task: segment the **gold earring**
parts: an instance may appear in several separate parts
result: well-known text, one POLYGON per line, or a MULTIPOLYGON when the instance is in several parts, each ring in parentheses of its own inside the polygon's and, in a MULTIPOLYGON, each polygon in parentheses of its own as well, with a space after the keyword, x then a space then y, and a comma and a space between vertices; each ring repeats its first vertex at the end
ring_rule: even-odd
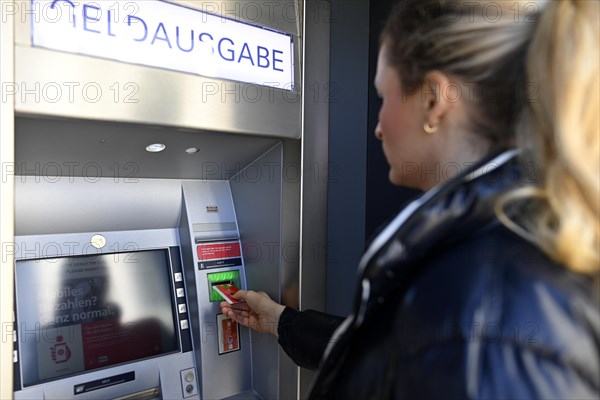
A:
POLYGON ((428 134, 432 134, 436 132, 438 128, 437 126, 430 126, 428 122, 425 122, 424 125, 424 131, 428 134))

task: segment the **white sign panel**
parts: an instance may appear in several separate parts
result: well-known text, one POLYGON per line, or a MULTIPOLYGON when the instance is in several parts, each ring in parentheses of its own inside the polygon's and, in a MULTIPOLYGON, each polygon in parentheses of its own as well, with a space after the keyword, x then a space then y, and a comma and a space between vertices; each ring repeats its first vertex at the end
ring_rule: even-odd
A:
POLYGON ((116 0, 79 1, 61 0, 31 0, 36 17, 32 24, 33 45, 73 53, 94 56, 131 63, 268 86, 293 90, 293 43, 291 35, 255 26, 159 0, 120 1, 116 0))

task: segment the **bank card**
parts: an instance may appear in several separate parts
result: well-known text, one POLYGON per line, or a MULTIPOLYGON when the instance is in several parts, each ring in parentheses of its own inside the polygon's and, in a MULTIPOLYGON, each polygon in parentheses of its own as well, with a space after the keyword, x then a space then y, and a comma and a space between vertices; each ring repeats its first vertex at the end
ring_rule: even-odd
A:
POLYGON ((219 284, 212 287, 226 300, 229 304, 239 303, 241 301, 240 300, 233 298, 232 295, 236 293, 239 289, 235 285, 231 284, 219 284))

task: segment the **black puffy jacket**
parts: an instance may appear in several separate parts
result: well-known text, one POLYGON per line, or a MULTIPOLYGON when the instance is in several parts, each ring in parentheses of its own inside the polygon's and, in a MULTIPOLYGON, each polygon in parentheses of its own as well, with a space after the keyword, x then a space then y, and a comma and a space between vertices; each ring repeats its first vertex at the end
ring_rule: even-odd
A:
POLYGON ((301 366, 319 369, 309 395, 311 399, 572 399, 600 398, 600 309, 597 282, 555 264, 534 246, 502 225, 496 217, 494 206, 499 196, 526 180, 513 152, 506 152, 473 168, 462 176, 429 191, 402 211, 375 239, 361 260, 359 286, 353 313, 346 320, 314 311, 299 312, 286 308, 279 322, 280 343, 288 355, 301 366))

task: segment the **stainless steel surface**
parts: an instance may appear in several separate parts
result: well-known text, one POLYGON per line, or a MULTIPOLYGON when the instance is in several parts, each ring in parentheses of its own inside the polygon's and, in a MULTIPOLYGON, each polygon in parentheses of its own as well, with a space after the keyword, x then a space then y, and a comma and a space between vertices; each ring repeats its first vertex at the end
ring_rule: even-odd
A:
POLYGON ((264 26, 280 31, 299 35, 299 28, 297 16, 297 0, 267 1, 229 0, 212 1, 210 0, 177 0, 170 2, 184 5, 207 12, 220 15, 229 18, 246 22, 253 25, 264 26))
MULTIPOLYGON (((330 3, 322 0, 308 0, 305 5, 304 32, 304 56, 305 66, 303 82, 305 94, 309 88, 318 88, 319 96, 305 96, 303 100, 303 113, 302 168, 303 172, 301 202, 301 232, 300 245, 301 253, 300 276, 300 309, 313 309, 324 311, 326 304, 327 238, 327 205, 329 109, 327 102, 329 98, 329 71, 330 3)), ((300 398, 304 398, 312 378, 312 373, 305 369, 300 369, 300 398)))
POLYGON ((90 253, 97 254, 144 249, 161 248, 172 246, 178 246, 177 230, 173 228, 158 229, 138 231, 132 230, 125 231, 107 230, 99 231, 95 230, 86 232, 62 234, 45 234, 19 235, 15 237, 15 255, 16 259, 31 258, 43 258, 57 256, 82 255, 90 253), (93 234, 101 233, 106 239, 106 246, 102 249, 93 249, 90 245, 90 240, 93 234))
POLYGON ((106 177, 127 184, 135 184, 140 178, 155 178, 227 180, 279 141, 271 138, 210 132, 194 131, 140 125, 66 119, 48 119, 19 117, 16 121, 16 168, 18 174, 41 176, 84 177, 91 182, 100 177, 106 177), (150 153, 145 150, 146 146, 156 142, 166 144, 166 149, 159 153, 150 153), (199 152, 189 155, 185 150, 192 147, 199 148, 199 152))
MULTIPOLYGON (((282 243, 281 232, 282 196, 283 146, 278 144, 260 158, 254 161, 249 167, 230 179, 231 188, 234 200, 244 255, 247 284, 252 290, 267 292, 276 302, 281 302, 282 278, 282 260, 288 250, 292 253, 296 248, 296 244, 282 243)), ((276 338, 270 335, 251 332, 252 357, 253 388, 258 394, 267 399, 281 398, 281 389, 278 370, 279 347, 276 338)), ((276 329, 277 321, 272 321, 272 328, 276 329)))
MULTIPOLYGON (((216 316, 220 313, 219 302, 209 302, 209 285, 208 274, 234 270, 240 271, 241 288, 246 288, 246 279, 243 266, 220 268, 205 268, 201 269, 196 267, 200 261, 196 251, 193 226, 202 223, 224 223, 237 220, 229 182, 199 181, 187 181, 182 184, 183 194, 183 207, 182 214, 186 219, 181 221, 180 237, 193 243, 182 243, 185 250, 192 253, 192 260, 188 255, 184 257, 186 280, 192 275, 188 282, 188 293, 190 304, 190 323, 196 358, 200 373, 200 391, 203 399, 219 399, 252 389, 253 385, 251 337, 247 328, 241 327, 239 336, 240 346, 239 350, 219 355, 218 321, 216 316), (219 213, 206 213, 206 204, 219 206, 219 213)), ((215 236, 215 242, 220 241, 221 237, 215 236)), ((239 233, 235 231, 235 238, 239 238, 239 233)))
POLYGON ((249 390, 224 399, 222 400, 259 400, 264 399, 252 390, 249 390))
MULTIPOLYGON (((302 0, 282 0, 278 1, 258 0, 221 0, 217 1, 207 0, 169 0, 170 3, 179 4, 202 11, 223 16, 232 19, 246 22, 253 25, 268 27, 272 29, 296 35, 300 35, 301 26, 299 17, 302 0)), ((42 18, 46 14, 50 15, 48 11, 42 10, 33 13, 29 0, 16 0, 14 9, 9 9, 17 15, 16 26, 16 43, 30 46, 31 36, 31 28, 29 24, 32 17, 42 18)), ((135 13, 135 2, 130 0, 122 10, 135 13)))
MULTIPOLYGON (((282 215, 281 242, 285 243, 300 244, 300 171, 301 162, 300 153, 301 142, 296 140, 284 140, 283 145, 283 169, 282 192, 282 215)), ((281 260, 281 296, 282 304, 299 309, 299 245, 295 250, 287 253, 281 260)), ((298 399, 299 372, 300 369, 283 351, 279 351, 279 380, 280 400, 298 399)), ((288 250, 293 250, 293 246, 288 246, 288 250)))
POLYGON ((4 97, 5 91, 14 80, 14 18, 8 11, 14 6, 13 2, 2 0, 0 14, 2 20, 0 24, 0 79, 3 97, 0 102, 0 163, 2 174, 0 181, 0 240, 2 259, 0 263, 0 323, 2 331, 6 333, 0 343, 0 399, 8 399, 12 397, 13 375, 13 339, 12 335, 13 313, 13 270, 13 257, 11 249, 14 231, 14 184, 12 171, 14 166, 14 102, 10 96, 4 97))
MULTIPOLYGON (((148 124, 291 138, 299 138, 301 134, 301 94, 285 90, 211 78, 85 56, 31 47, 31 19, 44 17, 30 10, 29 2, 19 2, 16 29, 16 82, 14 99, 17 113, 148 124)), ((296 6, 295 0, 271 1, 186 1, 186 5, 201 9, 223 11, 227 17, 240 12, 239 19, 246 21, 256 19, 264 26, 294 34, 294 43, 298 42, 296 6)), ((299 88, 301 83, 300 67, 302 63, 300 45, 294 45, 294 78, 299 88)))
POLYGON ((172 179, 138 179, 136 183, 116 182, 111 177, 91 180, 80 177, 66 177, 58 178, 43 176, 19 176, 16 181, 15 196, 15 231, 17 235, 61 234, 87 232, 123 231, 146 230, 177 227, 181 205, 181 181, 172 179))
POLYGON ((154 399, 158 397, 160 393, 160 387, 155 387, 157 388, 153 388, 143 391, 129 395, 116 398, 112 400, 149 400, 154 399))

